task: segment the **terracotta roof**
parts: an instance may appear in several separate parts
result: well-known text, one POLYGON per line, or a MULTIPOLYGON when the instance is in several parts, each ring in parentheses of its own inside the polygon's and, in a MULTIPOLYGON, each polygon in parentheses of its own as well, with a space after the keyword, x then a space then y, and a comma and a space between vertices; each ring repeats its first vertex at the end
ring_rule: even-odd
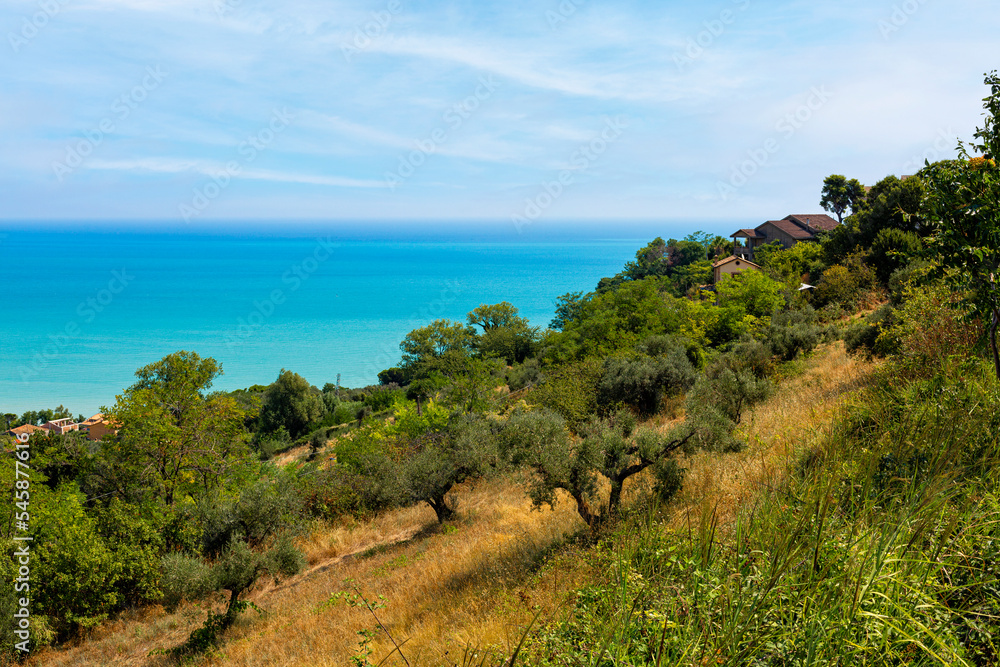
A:
POLYGON ((82 426, 88 426, 99 423, 106 421, 102 413, 98 413, 84 421, 79 424, 82 426))
POLYGON ((46 429, 34 425, 26 424, 9 430, 5 433, 16 435, 27 434, 32 434, 38 432, 44 432, 46 429))
POLYGON ((766 221, 762 227, 769 224, 783 231, 796 240, 808 240, 815 239, 815 234, 805 229, 801 226, 790 220, 779 220, 775 221, 766 221))
POLYGON ((744 258, 738 257, 731 255, 713 264, 712 267, 714 269, 726 264, 732 261, 737 260, 745 262, 748 265, 760 269, 760 266, 744 258))
POLYGON ((759 234, 756 230, 752 229, 741 229, 737 232, 730 236, 733 238, 742 235, 748 238, 759 239, 765 238, 763 235, 759 234))
POLYGON ((837 220, 826 214, 794 214, 786 217, 785 220, 790 220, 805 225, 814 229, 825 231, 831 231, 839 226, 837 220))

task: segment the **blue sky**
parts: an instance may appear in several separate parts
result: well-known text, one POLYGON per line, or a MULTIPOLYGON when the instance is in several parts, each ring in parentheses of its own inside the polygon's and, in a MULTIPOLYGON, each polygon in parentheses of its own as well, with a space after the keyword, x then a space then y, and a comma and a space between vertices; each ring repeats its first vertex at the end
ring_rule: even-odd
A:
POLYGON ((491 1, 339 0, 5 0, 0 7, 0 223, 24 220, 161 221, 180 226, 226 220, 486 220, 524 222, 583 220, 761 220, 817 210, 823 177, 840 172, 871 184, 886 174, 912 173, 924 158, 952 157, 957 138, 969 139, 982 116, 983 73, 998 66, 1000 15, 988 0, 827 2, 735 0, 702 3, 578 0, 491 1))

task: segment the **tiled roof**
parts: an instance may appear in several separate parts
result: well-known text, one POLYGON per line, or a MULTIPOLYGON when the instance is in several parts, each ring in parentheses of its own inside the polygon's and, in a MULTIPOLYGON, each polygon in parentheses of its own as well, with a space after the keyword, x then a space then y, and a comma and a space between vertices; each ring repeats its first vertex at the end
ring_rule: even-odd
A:
POLYGON ((714 269, 726 264, 732 261, 737 260, 744 262, 748 265, 757 268, 761 268, 760 266, 744 258, 738 257, 731 255, 713 264, 712 267, 714 269))
POLYGON ((816 238, 812 232, 808 231, 791 220, 778 220, 776 221, 769 221, 760 226, 762 227, 769 224, 783 231, 796 240, 810 240, 816 238))
POLYGON ((79 424, 82 426, 88 426, 99 423, 104 421, 104 416, 102 413, 98 413, 84 421, 79 424))
POLYGON ((736 237, 742 235, 746 236, 747 238, 760 239, 766 238, 763 235, 759 234, 756 230, 752 229, 741 229, 730 237, 736 237))
POLYGON ((11 433, 15 435, 28 434, 39 432, 44 432, 45 429, 34 425, 26 424, 13 428, 6 432, 11 433))
POLYGON ((826 214, 794 214, 786 217, 785 220, 790 220, 823 231, 831 231, 839 226, 837 220, 826 214))

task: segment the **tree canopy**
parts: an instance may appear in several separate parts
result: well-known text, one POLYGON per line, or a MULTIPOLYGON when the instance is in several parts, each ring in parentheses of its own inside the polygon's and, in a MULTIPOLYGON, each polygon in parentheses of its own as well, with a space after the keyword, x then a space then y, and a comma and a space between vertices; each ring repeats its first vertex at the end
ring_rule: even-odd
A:
POLYGON ((927 184, 923 204, 932 231, 929 241, 930 256, 937 261, 942 276, 953 289, 965 296, 959 303, 970 318, 982 320, 990 343, 996 375, 1000 380, 1000 352, 997 345, 997 331, 1000 326, 1000 172, 996 161, 1000 154, 1000 77, 994 72, 986 75, 985 82, 990 88, 990 95, 984 99, 985 123, 975 134, 976 141, 970 144, 959 142, 959 160, 940 162, 926 166, 920 174, 927 184), (979 160, 969 154, 969 149, 982 153, 979 160))
POLYGON ((849 208, 853 211, 858 210, 865 200, 865 189, 856 178, 848 180, 845 176, 835 174, 827 177, 824 181, 820 205, 826 210, 834 213, 837 217, 839 223, 843 223, 843 214, 849 208))

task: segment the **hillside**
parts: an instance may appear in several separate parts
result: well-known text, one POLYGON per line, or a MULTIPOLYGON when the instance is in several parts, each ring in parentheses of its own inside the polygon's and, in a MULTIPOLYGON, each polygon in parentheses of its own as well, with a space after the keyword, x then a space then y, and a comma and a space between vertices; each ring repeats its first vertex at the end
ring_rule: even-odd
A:
MULTIPOLYGON (((566 497, 553 510, 534 511, 518 484, 498 479, 464 487, 458 493, 459 518, 439 529, 433 512, 426 506, 390 511, 376 519, 315 532, 302 542, 309 564, 303 573, 276 585, 264 582, 248 596, 263 610, 263 615, 247 614, 238 622, 222 650, 204 665, 346 665, 360 652, 358 630, 372 630, 370 649, 374 665, 394 649, 368 609, 353 601, 358 592, 378 607, 374 613, 397 642, 411 665, 462 664, 466 651, 508 653, 538 610, 540 622, 559 614, 575 591, 596 580, 592 545, 580 537, 586 529, 566 497)), ((765 490, 781 482, 803 451, 827 434, 841 406, 864 379, 871 365, 845 355, 842 344, 833 344, 800 362, 775 395, 752 410, 742 430, 750 446, 739 454, 698 453, 684 461, 689 470, 683 492, 661 512, 665 525, 684 534, 704 508, 714 508, 722 525, 732 522, 739 508, 753 502, 765 490)), ((40 652, 31 665, 112 665, 167 664, 163 658, 147 657, 151 650, 178 645, 204 619, 201 605, 189 605, 169 614, 158 608, 102 627, 93 638, 76 647, 40 652)), ((394 656, 383 664, 404 664, 394 656)))

